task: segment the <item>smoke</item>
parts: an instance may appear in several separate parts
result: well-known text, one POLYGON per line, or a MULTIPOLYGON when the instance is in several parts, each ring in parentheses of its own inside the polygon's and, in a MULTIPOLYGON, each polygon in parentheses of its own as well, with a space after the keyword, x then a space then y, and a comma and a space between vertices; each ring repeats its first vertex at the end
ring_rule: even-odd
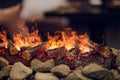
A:
POLYGON ((26 19, 24 20, 32 18, 38 16, 36 17, 43 18, 44 17, 44 13, 50 11, 54 10, 62 6, 66 6, 68 3, 67 4, 66 0, 23 0, 23 7, 21 13, 21 15, 20 15, 22 19, 26 19))

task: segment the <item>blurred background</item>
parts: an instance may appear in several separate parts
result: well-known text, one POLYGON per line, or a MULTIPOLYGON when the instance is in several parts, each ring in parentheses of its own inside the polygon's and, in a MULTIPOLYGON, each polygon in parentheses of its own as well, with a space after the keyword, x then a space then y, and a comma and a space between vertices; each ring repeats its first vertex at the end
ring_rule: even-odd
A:
POLYGON ((46 16, 51 17, 58 17, 62 19, 60 20, 66 20, 62 17, 66 18, 67 21, 68 19, 68 25, 74 29, 76 31, 81 34, 82 33, 88 33, 92 40, 98 43, 102 43, 108 46, 120 49, 120 0, 70 0, 68 1, 72 4, 66 7, 60 8, 54 11, 46 13, 46 16))
MULTIPOLYGON (((47 32, 53 33, 54 31, 62 29, 68 27, 70 27, 78 33, 81 34, 87 33, 93 41, 94 41, 101 44, 105 44, 105 45, 119 49, 120 49, 120 0, 66 0, 70 3, 69 5, 60 7, 54 10, 48 11, 44 14, 45 16, 45 18, 41 20, 37 20, 36 23, 34 23, 31 21, 27 21, 26 23, 29 27, 30 28, 35 25, 36 25, 39 30, 43 38, 47 32), (37 22, 37 26, 36 24, 37 22)), ((18 4, 22 2, 18 0, 16 3, 16 0, 14 0, 14 1, 12 4, 8 2, 9 3, 5 3, 9 6, 16 4, 18 4)), ((0 5, 1 3, 0 7, 5 8, 7 7, 1 4, 3 4, 1 0, 0 5)), ((54 2, 53 3, 54 5, 54 2)))

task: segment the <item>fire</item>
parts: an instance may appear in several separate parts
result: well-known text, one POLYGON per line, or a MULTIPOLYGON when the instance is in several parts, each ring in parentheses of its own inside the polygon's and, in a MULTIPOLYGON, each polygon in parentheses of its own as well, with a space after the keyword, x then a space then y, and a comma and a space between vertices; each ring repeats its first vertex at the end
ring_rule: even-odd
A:
MULTIPOLYGON (((54 36, 53 36, 48 33, 48 40, 45 45, 45 49, 47 50, 63 47, 65 47, 68 51, 75 47, 80 49, 83 54, 87 52, 92 51, 91 47, 89 45, 90 38, 89 37, 87 34, 79 35, 74 31, 60 31, 59 33, 54 36)), ((30 32, 23 35, 22 33, 17 34, 13 36, 13 44, 19 51, 21 47, 34 47, 38 45, 42 44, 42 41, 38 33, 39 32, 38 30, 34 30, 34 31, 30 33, 30 32)), ((0 37, 2 41, 3 41, 2 46, 5 46, 7 49, 7 47, 9 43, 8 38, 7 40, 6 32, 4 31, 2 32, 0 32, 0 37)))
POLYGON ((7 34, 7 33, 4 29, 1 33, 0 31, 0 39, 2 40, 2 44, 1 42, 0 46, 5 46, 7 49, 8 42, 6 34, 7 34))
POLYGON ((82 52, 83 53, 84 53, 88 52, 92 50, 88 44, 90 40, 90 39, 87 34, 81 35, 77 35, 75 31, 73 31, 68 34, 67 32, 63 31, 61 31, 61 33, 57 35, 53 36, 52 37, 49 33, 48 35, 48 39, 46 47, 46 50, 57 48, 64 47, 68 50, 69 50, 76 47, 80 49, 82 52))
POLYGON ((63 30, 60 35, 53 36, 53 38, 49 33, 48 36, 48 41, 46 46, 46 50, 57 48, 64 47, 68 50, 69 50, 75 47, 76 40, 79 38, 77 37, 75 32, 73 32, 72 31, 71 36, 68 36, 63 30))
POLYGON ((22 33, 18 34, 17 34, 13 37, 14 45, 19 51, 21 47, 34 47, 41 44, 42 42, 40 36, 38 34, 38 30, 33 31, 35 32, 29 33, 27 33, 24 37, 22 33))
POLYGON ((51 36, 48 32, 48 39, 47 43, 45 47, 46 47, 46 50, 57 48, 64 46, 63 41, 59 39, 61 37, 59 35, 53 36, 51 36))
MULTIPOLYGON (((19 51, 21 47, 34 47, 41 44, 42 42, 42 41, 39 35, 38 34, 38 30, 36 30, 30 33, 26 33, 26 35, 24 35, 21 33, 17 34, 13 36, 13 42, 14 40, 13 44, 19 51)), ((2 44, 1 42, 0 46, 4 46, 3 47, 7 48, 9 44, 9 40, 7 38, 7 34, 6 36, 7 32, 3 30, 4 31, 0 32, 0 39, 2 40, 2 44)))
POLYGON ((75 47, 76 43, 77 39, 78 41, 78 36, 76 36, 76 32, 73 31, 73 33, 72 31, 69 37, 65 32, 62 32, 62 39, 64 43, 65 48, 68 50, 69 50, 75 47))
POLYGON ((93 50, 89 47, 91 46, 88 46, 90 39, 88 35, 86 34, 82 35, 81 36, 80 34, 79 39, 81 43, 79 44, 79 48, 82 52, 83 53, 88 52, 93 50))

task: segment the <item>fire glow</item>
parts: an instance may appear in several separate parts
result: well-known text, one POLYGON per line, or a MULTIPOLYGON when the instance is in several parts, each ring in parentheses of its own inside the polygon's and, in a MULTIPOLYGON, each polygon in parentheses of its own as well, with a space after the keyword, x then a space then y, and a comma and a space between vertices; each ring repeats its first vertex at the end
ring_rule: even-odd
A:
MULTIPOLYGON (((72 32, 67 33, 67 31, 62 31, 60 32, 59 33, 59 34, 53 36, 48 33, 48 41, 46 41, 45 49, 48 50, 57 48, 64 47, 68 50, 69 50, 76 47, 80 49, 82 52, 83 53, 85 53, 93 50, 88 46, 89 39, 90 40, 87 34, 81 35, 76 35, 78 34, 74 31, 70 31, 72 32)), ((34 47, 38 45, 41 45, 42 44, 42 40, 39 35, 39 31, 37 30, 32 31, 34 32, 28 33, 27 34, 23 36, 22 33, 14 35, 13 40, 13 44, 19 51, 21 47, 34 47)), ((0 37, 3 42, 2 41, 2 46, 6 47, 6 49, 8 44, 9 44, 8 40, 6 36, 6 32, 4 31, 2 32, 0 32, 0 37)))
POLYGON ((38 34, 38 30, 35 30, 35 31, 31 33, 27 33, 24 38, 22 34, 23 33, 17 34, 13 37, 14 45, 19 51, 21 47, 34 47, 41 44, 42 42, 40 36, 38 34))

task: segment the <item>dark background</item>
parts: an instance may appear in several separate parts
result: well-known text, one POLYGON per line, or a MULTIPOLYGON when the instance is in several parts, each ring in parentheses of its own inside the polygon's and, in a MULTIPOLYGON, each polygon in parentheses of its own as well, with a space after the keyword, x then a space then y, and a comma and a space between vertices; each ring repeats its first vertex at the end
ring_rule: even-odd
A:
MULTIPOLYGON (((42 36, 46 36, 45 35, 48 31, 52 33, 53 32, 57 30, 62 29, 66 27, 71 27, 80 34, 82 34, 87 33, 93 41, 98 42, 96 43, 104 44, 108 46, 120 49, 120 6, 116 6, 112 4, 112 0, 102 0, 103 4, 99 5, 90 5, 88 2, 88 0, 67 0, 73 4, 72 7, 67 8, 60 10, 62 9, 59 9, 55 11, 48 12, 44 15, 46 15, 46 20, 36 22, 39 24, 37 26, 40 31, 42 36), (83 5, 76 4, 79 6, 74 6, 77 5, 73 3, 83 3, 81 4, 83 5), (77 10, 75 12, 73 9, 73 8, 77 10)), ((0 0, 0 8, 7 8, 13 6, 22 2, 22 0, 0 0)), ((29 28, 31 28, 32 23, 27 24, 30 26, 29 28)))

